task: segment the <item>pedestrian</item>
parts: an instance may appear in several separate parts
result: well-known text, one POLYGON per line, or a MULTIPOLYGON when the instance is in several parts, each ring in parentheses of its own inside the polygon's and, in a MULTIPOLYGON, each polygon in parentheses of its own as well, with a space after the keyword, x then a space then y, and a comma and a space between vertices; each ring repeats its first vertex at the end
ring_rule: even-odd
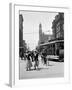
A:
POLYGON ((34 54, 32 50, 31 55, 32 63, 34 60, 34 54))
POLYGON ((37 67, 38 68, 39 63, 38 56, 38 52, 35 51, 34 58, 35 62, 34 67, 35 71, 37 67))
POLYGON ((43 52, 42 55, 43 61, 44 59, 44 63, 46 66, 47 62, 46 57, 46 53, 43 52))
POLYGON ((49 56, 46 56, 47 64, 45 65, 49 66, 49 56))
POLYGON ((31 70, 32 65, 30 52, 28 52, 26 56, 27 58, 26 68, 27 72, 29 70, 31 70))

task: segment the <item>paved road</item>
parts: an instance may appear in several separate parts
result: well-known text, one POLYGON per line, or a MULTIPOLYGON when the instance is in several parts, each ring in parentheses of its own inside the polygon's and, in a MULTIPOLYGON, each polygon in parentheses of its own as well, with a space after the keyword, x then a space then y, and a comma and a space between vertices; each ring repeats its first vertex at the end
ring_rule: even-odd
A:
POLYGON ((20 60, 20 64, 19 67, 20 65, 19 74, 20 72, 19 77, 20 79, 24 79, 35 78, 46 78, 50 77, 48 78, 53 77, 63 77, 64 75, 64 62, 57 62, 49 61, 49 66, 43 65, 40 61, 39 68, 38 70, 33 70, 33 66, 31 71, 26 71, 26 62, 24 60, 20 60))

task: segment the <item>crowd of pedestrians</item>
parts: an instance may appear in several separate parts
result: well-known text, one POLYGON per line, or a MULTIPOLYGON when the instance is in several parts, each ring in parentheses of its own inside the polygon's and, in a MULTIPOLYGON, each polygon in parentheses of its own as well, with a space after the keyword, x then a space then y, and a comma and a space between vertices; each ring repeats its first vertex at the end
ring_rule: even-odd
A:
POLYGON ((35 51, 31 52, 30 51, 26 52, 26 70, 28 70, 26 71, 31 70, 32 65, 33 67, 32 62, 34 63, 34 69, 35 71, 38 67, 39 63, 38 57, 39 55, 39 53, 35 51))
POLYGON ((41 58, 41 60, 43 64, 47 64, 46 54, 37 52, 38 51, 27 51, 25 54, 26 66, 26 70, 28 71, 32 70, 31 69, 32 66, 34 70, 38 69, 39 65, 39 55, 41 58))

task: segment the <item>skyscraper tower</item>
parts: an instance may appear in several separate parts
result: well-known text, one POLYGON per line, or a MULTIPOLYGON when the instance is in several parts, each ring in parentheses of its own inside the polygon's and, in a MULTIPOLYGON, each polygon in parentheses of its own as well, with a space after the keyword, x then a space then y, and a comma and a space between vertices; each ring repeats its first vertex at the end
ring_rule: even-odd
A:
POLYGON ((41 43, 42 39, 42 24, 40 22, 39 27, 39 45, 41 43))
POLYGON ((42 44, 46 42, 48 42, 48 41, 52 36, 53 35, 45 34, 42 30, 42 24, 40 22, 39 27, 39 40, 38 44, 42 44))

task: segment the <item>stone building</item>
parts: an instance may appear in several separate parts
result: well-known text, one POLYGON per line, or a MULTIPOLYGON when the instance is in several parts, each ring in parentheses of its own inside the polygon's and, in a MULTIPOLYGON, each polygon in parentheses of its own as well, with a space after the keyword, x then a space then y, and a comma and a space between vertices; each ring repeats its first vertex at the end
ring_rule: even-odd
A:
POLYGON ((53 36, 54 39, 64 39, 64 13, 59 13, 59 14, 55 16, 55 19, 52 23, 53 36))
POLYGON ((56 41, 60 43, 55 43, 55 55, 58 55, 61 51, 64 52, 61 50, 64 50, 64 13, 59 13, 59 14, 55 16, 55 18, 52 23, 53 37, 53 41, 57 42, 56 41))
POLYGON ((23 17, 20 13, 19 18, 19 47, 23 47, 23 17))
POLYGON ((42 44, 48 42, 48 40, 50 40, 52 36, 53 35, 46 34, 45 35, 43 31, 42 33, 42 24, 40 22, 39 27, 39 44, 42 44))
POLYGON ((20 13, 19 18, 19 55, 22 59, 23 55, 23 17, 20 13))

